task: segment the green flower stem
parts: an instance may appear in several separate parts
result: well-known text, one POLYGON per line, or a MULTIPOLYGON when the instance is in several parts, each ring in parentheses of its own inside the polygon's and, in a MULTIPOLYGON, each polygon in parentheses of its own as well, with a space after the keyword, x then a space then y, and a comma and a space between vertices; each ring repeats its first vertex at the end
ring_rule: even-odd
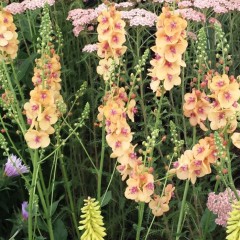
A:
POLYGON ((38 162, 39 157, 38 152, 36 149, 34 152, 33 162, 32 160, 33 166, 33 173, 31 186, 30 191, 29 206, 28 229, 28 239, 34 239, 33 233, 32 228, 33 230, 33 217, 34 201, 36 189, 37 188, 42 206, 44 211, 44 215, 47 221, 47 223, 50 240, 54 240, 53 228, 52 227, 51 217, 48 210, 49 209, 46 203, 44 196, 47 196, 46 188, 44 192, 42 190, 41 182, 38 181, 38 175, 40 167, 40 165, 38 162))
POLYGON ((50 213, 45 200, 44 195, 46 195, 46 193, 43 193, 41 185, 39 181, 37 181, 37 188, 41 202, 44 212, 45 217, 47 221, 48 230, 49 234, 49 238, 50 240, 54 240, 54 237, 52 223, 50 213))
MULTIPOLYGON (((30 32, 32 43, 34 50, 34 52, 38 52, 36 51, 35 42, 33 38, 33 33, 31 24, 32 20, 30 16, 29 15, 29 11, 26 11, 27 19, 30 32)), ((33 28, 36 35, 35 28, 35 27, 33 27, 33 28)))
MULTIPOLYGON (((18 118, 17 120, 15 117, 16 122, 18 123, 19 127, 24 135, 24 132, 25 134, 26 128, 25 122, 22 115, 22 111, 19 106, 19 105, 16 104, 16 110, 14 108, 14 105, 12 105, 12 108, 15 113, 15 111, 17 112, 18 118)), ((9 72, 7 68, 6 64, 3 60, 2 62, 2 65, 4 69, 8 82, 8 84, 12 94, 13 94, 14 98, 14 102, 17 103, 18 103, 18 102, 14 89, 12 85, 10 75, 9 77, 9 72)), ((12 114, 14 115, 16 114, 12 114)), ((12 116, 14 117, 16 116, 12 116)))
POLYGON ((39 163, 39 176, 42 190, 43 190, 46 201, 47 206, 48 210, 50 205, 49 203, 48 194, 45 184, 43 175, 41 166, 39 163))
POLYGON ((34 198, 36 187, 37 178, 38 172, 38 163, 37 165, 38 157, 38 152, 39 151, 35 150, 34 155, 34 157, 32 161, 33 165, 33 173, 31 187, 29 193, 30 197, 29 198, 28 218, 28 239, 34 240, 33 235, 32 229, 33 223, 32 224, 33 215, 33 206, 34 198))
POLYGON ((19 83, 16 73, 15 69, 12 62, 11 61, 11 66, 13 73, 15 83, 17 86, 19 93, 21 97, 22 102, 26 101, 25 100, 22 89, 19 83))
POLYGON ((95 165, 92 159, 84 145, 81 139, 80 139, 78 134, 72 129, 71 125, 69 125, 69 123, 65 120, 67 119, 63 118, 64 123, 68 126, 75 135, 75 136, 79 142, 87 156, 96 172, 98 171, 98 170, 95 165))
MULTIPOLYGON (((165 188, 167 183, 168 177, 172 176, 167 173, 169 172, 167 172, 165 177, 160 180, 164 179, 162 180, 164 180, 164 184, 162 194, 161 192, 161 196, 162 198, 165 190, 165 188)), ((153 218, 149 227, 148 228, 147 235, 146 233, 145 240, 147 240, 147 238, 149 234, 152 227, 154 221, 156 217, 157 216, 153 216, 153 218)), ((169 163, 168 167, 170 170, 171 163, 172 165, 172 161, 174 157, 173 154, 169 163)), ((167 220, 165 216, 166 215, 163 215, 164 219, 164 220, 166 223, 167 225, 167 220)), ((170 232, 169 230, 168 232, 170 232)), ((158 206, 159 208, 159 205, 158 206)))
POLYGON ((105 119, 103 119, 102 126, 102 141, 101 139, 102 144, 101 151, 100 164, 98 172, 97 181, 97 199, 100 203, 101 192, 101 188, 102 178, 103 165, 105 153, 105 126, 104 128, 105 124, 105 119))
POLYGON ((68 135, 69 136, 65 138, 62 142, 62 143, 57 146, 54 151, 53 151, 48 155, 39 161, 39 163, 42 163, 43 162, 54 154, 55 154, 56 151, 63 146, 68 139, 74 134, 79 127, 80 126, 76 126, 72 132, 68 135))
POLYGON ((63 163, 63 158, 60 153, 59 161, 60 159, 60 165, 61 171, 63 175, 64 185, 70 205, 70 207, 72 218, 74 225, 76 233, 77 233, 78 239, 80 239, 80 235, 78 227, 78 224, 75 212, 75 208, 76 210, 74 203, 70 187, 68 178, 67 173, 64 162, 63 163))
POLYGON ((15 145, 10 136, 8 132, 8 129, 6 127, 1 115, 0 116, 0 121, 3 127, 3 129, 4 129, 10 143, 11 143, 12 147, 16 152, 21 159, 23 160, 24 164, 26 164, 26 161, 25 163, 24 159, 20 153, 18 149, 15 145))
MULTIPOLYGON (((228 171, 228 175, 230 186, 230 187, 234 193, 236 197, 236 198, 239 202, 240 198, 240 196, 238 194, 233 180, 232 173, 231 162, 229 150, 229 145, 227 148, 227 155, 228 159, 227 163, 228 171)), ((230 140, 229 142, 231 142, 230 140)))
POLYGON ((114 174, 115 174, 116 168, 118 162, 116 160, 114 168, 109 181, 106 189, 104 194, 103 195, 100 205, 101 206, 102 206, 102 202, 103 203, 106 196, 108 190, 112 182, 114 174))
MULTIPOLYGON (((178 221, 177 230, 176 240, 179 240, 180 239, 180 235, 182 227, 182 223, 184 222, 183 219, 185 206, 186 200, 187 195, 189 187, 190 179, 188 179, 185 184, 185 187, 182 201, 181 206, 180 213, 178 221)), ((193 127, 193 145, 195 144, 196 140, 196 127, 193 127)))
POLYGON ((142 225, 143 218, 144 212, 145 203, 144 202, 140 202, 142 203, 139 203, 138 210, 138 224, 137 229, 136 240, 140 240, 140 236, 142 225))
POLYGON ((183 197, 181 205, 180 214, 177 227, 177 233, 176 240, 179 240, 180 238, 180 234, 181 232, 183 219, 185 206, 187 194, 188 192, 190 180, 188 179, 185 184, 184 194, 183 197))
MULTIPOLYGON (((181 78, 183 82, 182 82, 181 86, 181 90, 182 104, 184 103, 185 87, 185 81, 183 81, 185 73, 185 68, 182 68, 181 74, 181 78)), ((185 143, 186 145, 187 141, 187 133, 186 122, 184 114, 182 114, 183 130, 184 137, 185 143)), ((183 60, 184 59, 185 60, 185 52, 183 56, 184 56, 183 60)))

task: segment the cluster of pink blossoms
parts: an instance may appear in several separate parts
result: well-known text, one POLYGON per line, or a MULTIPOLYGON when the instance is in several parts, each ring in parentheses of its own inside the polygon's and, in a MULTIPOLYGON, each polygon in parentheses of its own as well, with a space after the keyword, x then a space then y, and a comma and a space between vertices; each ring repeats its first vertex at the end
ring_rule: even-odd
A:
MULTIPOLYGON (((236 197, 234 193, 231 189, 227 188, 225 191, 218 194, 216 194, 213 192, 209 193, 208 197, 207 206, 210 211, 217 215, 217 217, 215 220, 216 224, 226 227, 229 214, 232 210, 232 204, 237 201, 236 197)), ((240 191, 237 191, 237 192, 240 197, 240 191)))
POLYGON ((15 15, 16 14, 20 14, 26 11, 27 10, 34 10, 38 8, 43 8, 45 4, 49 4, 51 6, 55 4, 55 0, 25 0, 20 3, 15 3, 17 2, 12 3, 5 7, 5 9, 15 15))
MULTIPOLYGON (((104 4, 100 4, 97 8, 91 9, 76 9, 69 11, 69 13, 67 19, 68 20, 72 21, 72 23, 74 27, 73 32, 76 37, 80 34, 80 32, 87 28, 89 25, 93 25, 97 23, 96 19, 97 21, 98 16, 102 11, 107 9, 107 6, 104 4)), ((121 14, 123 19, 129 22, 130 26, 150 26, 150 27, 154 25, 157 18, 157 15, 149 11, 142 9, 137 8, 127 11, 119 11, 121 14)), ((132 7, 134 3, 126 2, 123 2, 115 5, 116 8, 125 8, 132 7)))
POLYGON ((206 16, 201 12, 198 10, 212 9, 215 13, 219 14, 223 14, 232 11, 237 10, 235 11, 240 11, 240 1, 232 0, 216 0, 212 1, 206 0, 195 0, 193 1, 189 0, 185 0, 183 1, 179 1, 178 4, 179 10, 178 10, 186 19, 195 21, 200 22, 204 21, 206 20, 206 16))
POLYGON ((181 9, 178 9, 177 12, 182 15, 185 19, 190 20, 197 22, 205 22, 206 20, 206 16, 202 13, 192 8, 185 8, 181 9))
POLYGON ((240 11, 240 1, 232 0, 216 0, 212 1, 206 0, 194 0, 193 2, 193 6, 200 9, 210 9, 212 8, 214 12, 219 13, 225 13, 230 11, 234 11, 235 10, 240 11))

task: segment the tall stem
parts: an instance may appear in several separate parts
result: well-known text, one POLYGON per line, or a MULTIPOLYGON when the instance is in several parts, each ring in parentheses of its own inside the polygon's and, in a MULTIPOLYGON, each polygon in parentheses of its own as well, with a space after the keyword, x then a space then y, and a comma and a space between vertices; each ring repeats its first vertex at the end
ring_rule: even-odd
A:
POLYGON ((38 158, 38 154, 37 150, 35 150, 34 155, 33 162, 32 160, 33 166, 33 170, 32 181, 30 189, 29 207, 28 212, 28 239, 34 240, 33 239, 32 225, 33 213, 33 205, 35 192, 36 186, 36 184, 38 172, 37 162, 38 158))
MULTIPOLYGON (((180 239, 180 235, 182 227, 184 212, 186 200, 189 187, 189 183, 190 181, 189 178, 185 184, 184 194, 183 197, 181 205, 180 213, 178 221, 177 230, 176 240, 179 240, 180 239)), ((193 130, 193 145, 195 144, 196 140, 196 127, 194 127, 193 130)))
POLYGON ((180 239, 180 235, 182 227, 182 223, 183 219, 185 206, 187 194, 188 192, 190 179, 189 181, 189 178, 185 184, 184 194, 183 197, 181 205, 180 213, 177 227, 177 233, 176 240, 179 240, 180 239))
POLYGON ((98 176, 97 181, 98 179, 97 188, 97 198, 99 202, 100 200, 101 194, 101 190, 102 176, 103 164, 105 152, 105 130, 104 126, 105 124, 105 120, 103 120, 102 135, 102 144, 101 153, 100 164, 98 172, 98 176))
POLYGON ((144 210, 145 204, 146 203, 143 202, 139 203, 138 214, 138 224, 137 229, 136 240, 140 240, 140 236, 142 225, 144 210))
POLYGON ((64 164, 63 159, 60 154, 60 165, 63 176, 65 189, 67 193, 68 198, 70 205, 70 207, 72 218, 74 225, 76 233, 77 233, 78 239, 80 239, 80 234, 79 232, 77 220, 76 221, 75 207, 71 191, 69 184, 69 182, 66 169, 64 164))

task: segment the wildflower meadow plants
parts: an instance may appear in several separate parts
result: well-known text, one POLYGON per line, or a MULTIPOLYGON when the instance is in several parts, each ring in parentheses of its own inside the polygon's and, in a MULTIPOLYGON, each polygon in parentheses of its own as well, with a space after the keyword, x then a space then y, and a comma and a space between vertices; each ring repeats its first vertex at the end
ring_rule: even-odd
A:
POLYGON ((158 1, 133 1, 26 0, 22 1, 2 1, 0 11, 0 150, 1 157, 0 175, 0 239, 58 240, 77 239, 95 240, 106 239, 138 240, 157 239, 171 240, 192 239, 201 240, 216 239, 240 240, 240 187, 239 183, 240 115, 239 99, 240 95, 240 55, 239 18, 240 4, 236 1, 197 1, 164 0, 158 1))

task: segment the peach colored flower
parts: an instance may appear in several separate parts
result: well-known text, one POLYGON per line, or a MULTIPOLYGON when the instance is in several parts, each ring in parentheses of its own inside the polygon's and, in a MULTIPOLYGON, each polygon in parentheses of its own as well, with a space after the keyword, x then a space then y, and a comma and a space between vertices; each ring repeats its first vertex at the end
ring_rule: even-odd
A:
POLYGON ((210 90, 214 92, 217 91, 221 91, 225 89, 229 84, 230 81, 229 80, 228 76, 225 74, 224 73, 221 77, 221 75, 217 75, 212 78, 210 82, 209 80, 209 86, 210 90))
POLYGON ((175 44, 179 41, 180 36, 180 32, 175 34, 171 36, 167 35, 165 31, 163 30, 159 30, 158 32, 157 30, 156 37, 157 37, 156 40, 156 47, 157 45, 158 49, 162 49, 159 51, 162 51, 163 47, 164 49, 166 45, 170 45, 175 44))
POLYGON ((168 204, 171 199, 174 193, 175 187, 174 188, 172 184, 168 184, 165 188, 164 190, 164 194, 167 199, 167 202, 168 204))
POLYGON ((193 148, 192 147, 193 153, 194 158, 200 160, 204 160, 209 154, 209 147, 210 147, 207 143, 206 141, 202 140, 197 144, 195 144, 193 148))
POLYGON ((99 66, 97 66, 97 73, 102 76, 105 81, 108 81, 110 79, 111 73, 113 70, 114 69, 113 60, 112 58, 107 58, 109 59, 101 59, 99 62, 99 66))
POLYGON ((176 43, 171 45, 167 45, 165 48, 165 53, 164 55, 166 60, 170 62, 174 62, 177 61, 186 50, 187 46, 188 45, 186 40, 182 39, 181 41, 181 39, 176 43))
POLYGON ((177 86, 181 84, 181 79, 178 74, 174 75, 170 74, 167 74, 164 79, 164 83, 163 85, 165 90, 169 91, 170 90, 175 86, 177 86))
POLYGON ((55 105, 51 105, 53 106, 46 107, 43 112, 38 115, 38 119, 37 119, 39 123, 39 126, 41 130, 46 131, 52 125, 56 123, 58 119, 57 110, 55 105))
POLYGON ((162 216, 165 212, 169 211, 168 198, 164 196, 162 197, 158 196, 160 195, 155 195, 153 199, 152 198, 150 202, 149 203, 149 207, 152 211, 152 214, 155 216, 162 216))
POLYGON ((123 153, 129 149, 131 141, 132 141, 132 135, 134 135, 130 132, 126 133, 128 134, 115 134, 117 133, 109 134, 106 137, 106 138, 108 145, 112 148, 113 154, 112 152, 111 157, 118 157, 122 155, 123 155, 123 153))
POLYGON ((215 130, 223 128, 228 124, 232 125, 232 129, 230 130, 234 131, 235 130, 234 128, 236 124, 237 126, 236 120, 235 113, 233 110, 229 109, 221 109, 214 111, 210 111, 208 115, 208 118, 210 122, 211 120, 210 126, 212 130, 215 130))
POLYGON ((179 161, 175 162, 174 166, 176 170, 176 174, 179 179, 183 180, 190 179, 190 171, 189 167, 191 162, 193 159, 193 151, 189 150, 186 150, 181 156, 178 160, 179 161))
POLYGON ((233 132, 233 135, 231 137, 232 142, 234 146, 240 149, 240 133, 235 132, 234 134, 233 132))
POLYGON ((0 26, 0 46, 3 47, 7 46, 9 42, 13 37, 13 33, 10 31, 8 31, 7 27, 3 25, 4 26, 0 26))
POLYGON ((130 118, 133 123, 134 121, 134 115, 137 111, 137 108, 135 107, 136 105, 136 101, 133 99, 131 99, 127 107, 127 114, 129 118, 130 118))
POLYGON ((11 13, 5 10, 3 11, 1 11, 0 14, 0 25, 3 25, 9 28, 9 27, 13 26, 13 17, 11 13))
POLYGON ((135 172, 132 177, 130 175, 130 177, 126 182, 128 186, 125 191, 125 196, 127 199, 131 199, 136 201, 137 202, 144 202, 148 203, 151 199, 150 197, 154 192, 154 179, 153 175, 146 172, 142 172, 140 169, 140 172, 135 172))
POLYGON ((236 102, 237 102, 240 96, 239 84, 236 82, 230 84, 218 93, 217 98, 219 102, 221 107, 224 108, 229 108, 236 102))
POLYGON ((40 85, 30 92, 31 99, 36 102, 37 102, 43 106, 46 106, 54 104, 54 98, 53 91, 51 90, 46 89, 42 89, 40 85))
POLYGON ((29 147, 29 148, 34 149, 38 149, 39 147, 43 148, 47 147, 50 143, 50 139, 48 134, 46 132, 42 131, 32 130, 31 129, 27 131, 24 136, 27 143, 29 147))

